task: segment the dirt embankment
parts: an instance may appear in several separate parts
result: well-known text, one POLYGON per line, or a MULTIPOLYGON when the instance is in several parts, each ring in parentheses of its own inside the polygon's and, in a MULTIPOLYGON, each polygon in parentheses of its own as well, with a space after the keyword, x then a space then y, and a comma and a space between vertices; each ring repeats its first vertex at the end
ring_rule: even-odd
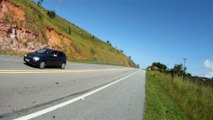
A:
POLYGON ((53 29, 48 27, 46 29, 46 36, 48 39, 48 46, 55 49, 58 49, 66 51, 68 54, 72 54, 73 57, 77 58, 81 58, 80 54, 79 53, 75 47, 73 46, 72 39, 70 38, 68 38, 62 35, 53 29))

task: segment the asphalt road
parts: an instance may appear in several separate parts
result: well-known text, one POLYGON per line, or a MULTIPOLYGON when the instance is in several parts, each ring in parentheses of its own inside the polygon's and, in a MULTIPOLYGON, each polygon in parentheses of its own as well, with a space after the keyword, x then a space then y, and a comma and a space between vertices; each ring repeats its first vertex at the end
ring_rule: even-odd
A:
POLYGON ((43 70, 25 65, 23 62, 22 58, 12 56, 0 55, 0 119, 5 120, 11 119, 24 120, 28 119, 39 120, 48 120, 52 119, 61 120, 142 120, 143 118, 145 94, 145 72, 141 70, 130 68, 117 66, 74 63, 68 62, 65 71, 57 68, 47 68, 43 70))

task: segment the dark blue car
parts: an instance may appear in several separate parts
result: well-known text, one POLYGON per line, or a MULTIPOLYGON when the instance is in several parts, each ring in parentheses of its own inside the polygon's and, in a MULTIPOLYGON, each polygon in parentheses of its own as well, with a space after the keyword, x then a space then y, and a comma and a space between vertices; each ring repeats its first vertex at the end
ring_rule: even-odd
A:
POLYGON ((62 52, 60 51, 47 48, 42 48, 44 49, 41 49, 32 53, 29 53, 24 56, 24 62, 31 65, 36 66, 42 69, 43 69, 48 66, 55 67, 59 67, 63 69, 65 69, 66 63, 66 55, 62 52))

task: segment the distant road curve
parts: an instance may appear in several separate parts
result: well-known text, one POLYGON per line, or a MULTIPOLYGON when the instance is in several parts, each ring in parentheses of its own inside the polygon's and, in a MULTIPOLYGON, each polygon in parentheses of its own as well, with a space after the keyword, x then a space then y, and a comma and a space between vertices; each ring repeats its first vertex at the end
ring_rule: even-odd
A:
POLYGON ((10 119, 23 120, 30 119, 37 120, 60 119, 69 120, 71 119, 76 120, 93 120, 97 119, 114 120, 127 120, 131 119, 135 120, 139 120, 143 119, 145 92, 145 71, 136 69, 118 66, 76 63, 68 62, 65 71, 57 68, 47 68, 43 70, 25 65, 23 62, 22 58, 18 57, 4 55, 0 55, 0 120, 6 120, 10 119))

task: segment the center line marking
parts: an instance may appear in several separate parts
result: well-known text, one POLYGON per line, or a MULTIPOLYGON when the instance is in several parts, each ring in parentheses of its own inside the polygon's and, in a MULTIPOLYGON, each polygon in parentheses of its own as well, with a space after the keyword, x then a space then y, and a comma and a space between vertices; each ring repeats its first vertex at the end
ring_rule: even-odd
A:
POLYGON ((87 72, 97 72, 110 71, 117 70, 121 70, 130 69, 128 68, 113 68, 111 69, 96 69, 80 70, 0 70, 0 74, 31 74, 42 73, 46 74, 44 73, 72 73, 87 72))
POLYGON ((136 71, 136 72, 130 74, 124 77, 119 79, 104 86, 94 90, 90 92, 84 94, 75 98, 73 98, 69 100, 58 104, 51 107, 47 108, 44 109, 30 114, 14 119, 12 120, 28 120, 42 115, 58 109, 68 105, 77 101, 82 100, 83 97, 84 99, 89 96, 102 90, 125 79, 139 72, 140 71, 136 71))

